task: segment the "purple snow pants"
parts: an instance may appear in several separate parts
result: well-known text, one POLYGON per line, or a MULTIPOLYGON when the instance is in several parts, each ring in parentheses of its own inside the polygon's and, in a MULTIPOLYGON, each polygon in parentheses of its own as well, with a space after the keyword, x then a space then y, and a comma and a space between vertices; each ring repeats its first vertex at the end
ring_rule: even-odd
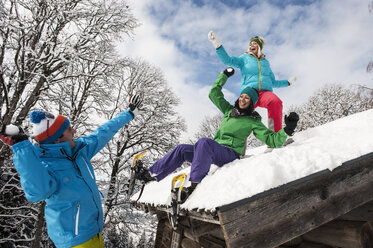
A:
POLYGON ((199 183, 209 172, 211 164, 214 164, 220 167, 227 163, 228 163, 240 157, 233 150, 220 144, 213 140, 208 138, 200 138, 195 145, 181 144, 179 145, 149 168, 150 173, 155 174, 158 181, 162 180, 164 178, 182 165, 184 161, 192 162, 190 177, 190 181, 199 183))

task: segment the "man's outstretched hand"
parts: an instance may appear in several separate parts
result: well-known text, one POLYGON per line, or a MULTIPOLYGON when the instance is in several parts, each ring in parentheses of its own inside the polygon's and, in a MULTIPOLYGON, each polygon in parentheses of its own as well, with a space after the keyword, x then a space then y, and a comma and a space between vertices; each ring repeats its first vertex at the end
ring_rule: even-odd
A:
POLYGON ((140 95, 134 95, 134 96, 130 98, 130 102, 128 107, 132 113, 136 116, 138 113, 139 115, 139 107, 141 104, 142 103, 142 99, 140 95))

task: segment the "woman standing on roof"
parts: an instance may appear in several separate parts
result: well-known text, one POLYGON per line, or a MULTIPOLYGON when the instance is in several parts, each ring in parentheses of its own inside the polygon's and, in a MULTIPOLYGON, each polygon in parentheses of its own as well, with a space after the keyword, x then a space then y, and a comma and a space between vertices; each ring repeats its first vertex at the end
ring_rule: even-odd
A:
POLYGON ((282 128, 282 101, 273 92, 273 88, 280 88, 289 86, 295 82, 296 78, 292 77, 287 80, 276 80, 269 63, 262 52, 263 46, 265 42, 263 37, 256 36, 251 39, 248 50, 239 57, 229 56, 222 45, 221 45, 217 36, 213 31, 210 31, 208 35, 209 39, 216 49, 216 52, 220 60, 226 65, 240 68, 241 72, 241 90, 247 87, 255 88, 259 93, 259 98, 254 107, 262 107, 267 109, 268 113, 268 128, 277 132, 282 128))

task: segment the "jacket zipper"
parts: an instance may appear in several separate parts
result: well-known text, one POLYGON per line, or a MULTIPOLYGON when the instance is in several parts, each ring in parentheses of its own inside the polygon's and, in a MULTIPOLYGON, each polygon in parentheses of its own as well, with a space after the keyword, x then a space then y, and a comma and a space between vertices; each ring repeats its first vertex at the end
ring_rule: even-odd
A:
POLYGON ((77 211, 76 215, 75 228, 75 235, 77 236, 79 233, 78 227, 79 221, 80 208, 80 204, 77 204, 77 211))
MULTIPOLYGON (((83 177, 78 165, 77 164, 75 161, 79 151, 85 147, 87 145, 83 143, 77 150, 73 155, 72 157, 68 155, 66 151, 65 150, 64 148, 60 149, 63 155, 64 154, 67 158, 67 159, 71 161, 81 177, 83 177)), ((92 177, 92 174, 90 170, 87 170, 90 172, 90 173, 92 177)))
POLYGON ((83 159, 83 160, 87 168, 87 169, 89 172, 92 178, 93 180, 94 178, 94 177, 91 171, 90 170, 88 165, 84 158, 83 159))
POLYGON ((259 92, 261 89, 261 66, 260 59, 258 59, 259 69, 259 92))
POLYGON ((259 70, 259 85, 258 89, 260 92, 261 88, 261 67, 260 58, 258 58, 251 54, 247 52, 246 52, 247 54, 253 57, 258 60, 259 70))

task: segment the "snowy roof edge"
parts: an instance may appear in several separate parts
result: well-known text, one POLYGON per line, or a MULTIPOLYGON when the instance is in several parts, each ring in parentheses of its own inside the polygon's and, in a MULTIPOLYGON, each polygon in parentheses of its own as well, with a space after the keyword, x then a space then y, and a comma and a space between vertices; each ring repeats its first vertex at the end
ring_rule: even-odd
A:
POLYGON ((333 172, 360 161, 365 159, 369 157, 373 157, 373 152, 369 153, 361 156, 344 162, 342 164, 331 171, 329 169, 325 169, 307 176, 290 182, 274 188, 264 191, 253 196, 230 203, 216 208, 217 211, 223 212, 228 211, 241 205, 244 204, 255 201, 261 198, 289 188, 294 186, 314 179, 323 175, 325 175, 333 172))

